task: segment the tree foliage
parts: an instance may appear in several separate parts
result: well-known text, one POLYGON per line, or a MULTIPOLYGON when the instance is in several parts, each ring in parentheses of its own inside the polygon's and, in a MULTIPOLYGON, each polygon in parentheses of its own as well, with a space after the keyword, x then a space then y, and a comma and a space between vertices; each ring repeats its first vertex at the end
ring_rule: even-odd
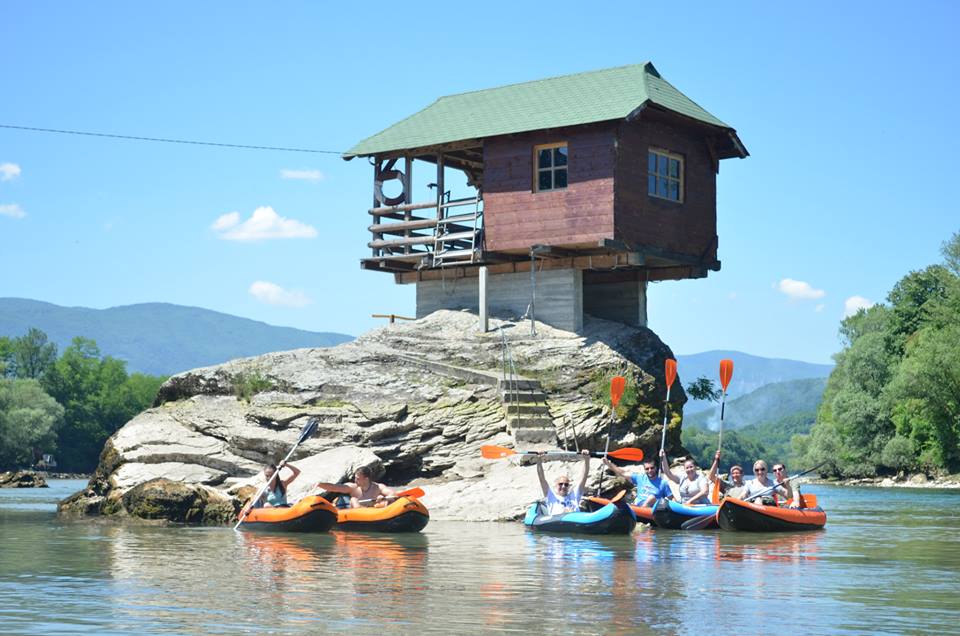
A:
POLYGON ((929 471, 956 470, 960 465, 960 280, 960 233, 956 233, 943 247, 944 263, 906 274, 892 289, 885 305, 874 306, 844 320, 839 330, 847 346, 835 356, 836 366, 829 379, 815 425, 808 439, 795 440, 808 464, 826 461, 835 474, 845 476, 868 476, 888 472, 920 469, 929 471))
POLYGON ((63 409, 55 400, 45 393, 37 381, 30 379, 10 379, 0 378, 0 468, 15 468, 33 463, 45 449, 51 449, 55 442, 55 430, 63 415, 63 409))

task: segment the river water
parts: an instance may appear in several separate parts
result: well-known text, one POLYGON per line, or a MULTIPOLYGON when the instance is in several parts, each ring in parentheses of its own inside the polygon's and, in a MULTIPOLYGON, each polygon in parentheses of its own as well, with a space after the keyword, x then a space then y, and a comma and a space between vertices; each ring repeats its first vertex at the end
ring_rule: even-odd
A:
POLYGON ((63 521, 56 516, 55 501, 84 486, 80 481, 54 481, 49 489, 0 490, 0 633, 348 633, 352 634, 528 632, 644 634, 960 634, 960 491, 807 487, 828 511, 828 527, 821 532, 774 535, 740 533, 658 531, 641 528, 630 537, 582 538, 531 535, 519 524, 431 522, 421 534, 410 536, 345 535, 340 533, 306 536, 237 533, 228 528, 169 526, 107 520, 63 521))

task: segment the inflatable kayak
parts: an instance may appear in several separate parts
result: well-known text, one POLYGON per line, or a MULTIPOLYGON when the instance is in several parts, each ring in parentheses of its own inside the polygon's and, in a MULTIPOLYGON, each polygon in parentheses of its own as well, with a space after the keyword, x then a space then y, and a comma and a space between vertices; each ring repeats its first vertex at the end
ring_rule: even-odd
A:
POLYGON ((327 500, 318 496, 308 496, 291 506, 283 507, 253 508, 238 528, 245 530, 265 530, 283 532, 327 532, 337 521, 337 509, 327 500))
MULTIPOLYGON (((652 507, 640 506, 634 504, 630 504, 631 511, 633 511, 638 523, 654 524, 652 507)), ((608 498, 592 497, 584 497, 584 500, 589 502, 591 510, 595 510, 611 502, 608 498)))
MULTIPOLYGON (((683 523, 692 519, 707 516, 716 516, 719 506, 715 504, 683 504, 669 499, 660 499, 654 506, 652 515, 655 527, 667 529, 680 529, 683 523)), ((717 528, 716 521, 706 524, 702 529, 717 528)))
POLYGON ((624 493, 620 493, 607 504, 592 512, 571 512, 555 515, 544 514, 543 502, 536 502, 530 506, 524 519, 525 526, 530 530, 544 532, 586 534, 630 534, 636 527, 636 518, 630 506, 623 501, 624 493))
POLYGON ((772 532, 817 530, 823 528, 826 522, 826 514, 809 495, 804 495, 805 504, 812 507, 800 508, 787 508, 757 504, 729 497, 722 502, 717 516, 720 527, 725 530, 772 532))
POLYGON ((398 533, 403 532, 418 532, 426 526, 429 520, 429 513, 425 506, 416 498, 408 497, 400 497, 385 507, 350 508, 338 510, 336 530, 398 533))

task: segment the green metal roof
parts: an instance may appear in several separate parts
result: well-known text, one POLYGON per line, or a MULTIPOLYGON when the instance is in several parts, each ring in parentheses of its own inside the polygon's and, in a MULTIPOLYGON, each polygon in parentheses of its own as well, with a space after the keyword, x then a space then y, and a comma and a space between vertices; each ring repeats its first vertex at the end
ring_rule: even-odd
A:
POLYGON ((663 78, 651 63, 638 64, 546 79, 442 97, 424 109, 380 132, 361 141, 343 155, 345 159, 506 134, 622 119, 641 106, 652 104, 705 123, 726 129, 735 137, 733 129, 688 98, 663 78))

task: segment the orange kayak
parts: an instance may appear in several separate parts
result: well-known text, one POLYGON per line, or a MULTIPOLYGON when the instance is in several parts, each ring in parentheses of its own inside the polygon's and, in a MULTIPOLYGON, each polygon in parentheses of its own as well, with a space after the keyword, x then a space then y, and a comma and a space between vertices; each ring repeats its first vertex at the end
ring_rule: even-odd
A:
POLYGON ((337 509, 327 500, 318 496, 308 496, 291 506, 285 507, 253 508, 238 528, 246 530, 264 530, 284 532, 327 532, 333 526, 337 519, 337 509))
POLYGON ((427 509, 418 499, 410 497, 400 497, 383 508, 370 507, 338 509, 336 530, 397 533, 404 532, 418 532, 426 526, 429 520, 429 513, 427 509))
POLYGON ((826 522, 826 513, 818 506, 806 508, 787 508, 770 505, 762 505, 727 496, 723 501, 717 513, 717 520, 721 528, 725 530, 754 531, 766 532, 815 530, 823 528, 826 522))

